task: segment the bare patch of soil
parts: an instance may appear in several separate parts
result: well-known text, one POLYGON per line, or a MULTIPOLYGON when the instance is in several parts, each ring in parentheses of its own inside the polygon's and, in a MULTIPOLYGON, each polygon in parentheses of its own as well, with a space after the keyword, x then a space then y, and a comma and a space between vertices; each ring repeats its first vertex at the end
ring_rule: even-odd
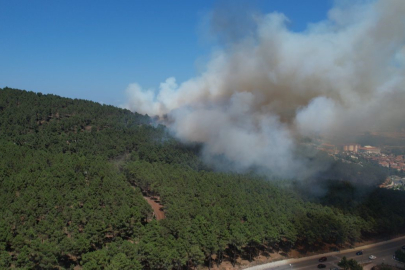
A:
POLYGON ((162 206, 157 198, 156 200, 156 197, 148 197, 144 196, 144 198, 147 202, 152 208, 154 213, 154 215, 157 220, 161 220, 165 218, 165 215, 163 209, 163 204, 162 206))

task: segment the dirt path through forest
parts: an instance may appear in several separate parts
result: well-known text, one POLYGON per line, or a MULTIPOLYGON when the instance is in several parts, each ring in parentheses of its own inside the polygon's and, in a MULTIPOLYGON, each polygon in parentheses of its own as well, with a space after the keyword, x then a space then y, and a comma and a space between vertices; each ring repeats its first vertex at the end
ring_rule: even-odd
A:
POLYGON ((150 197, 143 196, 143 197, 152 208, 154 212, 154 214, 157 220, 160 220, 165 218, 165 215, 162 209, 163 207, 164 206, 158 203, 150 197))

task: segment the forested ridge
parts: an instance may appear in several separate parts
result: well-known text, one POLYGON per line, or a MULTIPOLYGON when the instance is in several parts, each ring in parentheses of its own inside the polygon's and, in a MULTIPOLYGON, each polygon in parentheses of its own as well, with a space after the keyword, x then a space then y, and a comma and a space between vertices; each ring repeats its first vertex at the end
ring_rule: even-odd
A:
MULTIPOLYGON (((251 261, 258 255, 277 250, 302 249, 315 249, 325 243, 340 245, 344 243, 359 241, 362 237, 401 232, 405 226, 405 196, 403 192, 370 188, 363 192, 364 179, 359 183, 346 181, 344 174, 336 179, 312 179, 309 185, 280 179, 271 181, 254 174, 219 173, 209 170, 199 158, 200 145, 183 145, 171 137, 163 126, 154 124, 152 118, 122 109, 85 100, 71 99, 3 87, 0 95, 0 269, 127 269, 189 269, 194 267, 219 265, 225 260, 235 264, 240 257, 251 261), (167 218, 157 221, 152 218, 152 210, 143 198, 142 194, 159 196, 167 218), (316 185, 324 191, 315 197, 305 195, 316 185)), ((330 178, 334 175, 324 173, 330 178)))

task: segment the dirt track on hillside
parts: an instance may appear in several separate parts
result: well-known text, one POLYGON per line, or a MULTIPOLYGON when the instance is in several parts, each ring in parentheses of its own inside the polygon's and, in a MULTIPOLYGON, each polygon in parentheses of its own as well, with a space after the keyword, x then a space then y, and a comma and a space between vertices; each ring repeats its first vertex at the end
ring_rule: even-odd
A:
POLYGON ((143 196, 144 198, 147 202, 152 208, 154 212, 154 214, 157 220, 161 220, 165 218, 165 215, 163 210, 162 209, 163 207, 164 206, 158 203, 154 200, 153 200, 149 197, 143 196))

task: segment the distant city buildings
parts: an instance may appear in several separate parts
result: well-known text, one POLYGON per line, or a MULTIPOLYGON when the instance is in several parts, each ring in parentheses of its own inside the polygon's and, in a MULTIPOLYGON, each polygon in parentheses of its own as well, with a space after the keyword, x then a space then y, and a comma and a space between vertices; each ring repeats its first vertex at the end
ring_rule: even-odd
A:
POLYGON ((359 148, 362 147, 358 144, 351 144, 347 145, 344 145, 343 147, 343 151, 346 152, 352 152, 357 153, 359 148))
POLYGON ((404 157, 401 155, 396 156, 391 154, 392 155, 383 155, 377 156, 378 158, 377 160, 379 165, 383 167, 387 167, 388 168, 399 171, 404 171, 405 173, 405 166, 404 157))
POLYGON ((375 154, 379 154, 381 153, 381 149, 376 147, 367 145, 363 147, 360 146, 362 145, 356 144, 349 144, 343 146, 343 151, 345 152, 364 153, 375 154))
POLYGON ((352 144, 341 145, 340 147, 329 143, 323 143, 319 145, 318 144, 317 149, 326 152, 330 155, 335 157, 335 159, 343 156, 343 161, 345 161, 345 156, 351 159, 347 160, 348 163, 350 160, 359 160, 359 156, 360 157, 369 161, 377 164, 380 166, 401 172, 405 172, 405 160, 404 156, 400 155, 395 155, 391 154, 387 155, 381 153, 381 148, 369 145, 363 146, 354 143, 352 144))
POLYGON ((359 150, 361 152, 371 154, 381 154, 381 149, 379 148, 367 145, 368 146, 360 147, 359 150))
POLYGON ((365 160, 366 161, 382 167, 387 168, 390 175, 379 187, 382 188, 398 190, 405 190, 405 155, 394 155, 388 149, 388 153, 381 153, 381 148, 369 145, 362 146, 355 143, 342 145, 338 146, 330 143, 323 142, 320 140, 313 144, 317 149, 326 152, 335 160, 340 160, 345 163, 355 163, 361 166, 365 160))

